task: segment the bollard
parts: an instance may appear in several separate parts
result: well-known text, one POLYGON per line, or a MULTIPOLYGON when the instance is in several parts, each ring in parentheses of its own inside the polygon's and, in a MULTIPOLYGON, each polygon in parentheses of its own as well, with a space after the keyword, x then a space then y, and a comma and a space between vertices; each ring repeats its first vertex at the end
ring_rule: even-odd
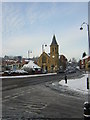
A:
POLYGON ((67 84, 67 75, 65 75, 65 84, 67 84))
POLYGON ((89 102, 85 102, 84 105, 84 120, 90 120, 90 103, 89 102))
POLYGON ((89 78, 87 76, 87 89, 89 89, 89 78))

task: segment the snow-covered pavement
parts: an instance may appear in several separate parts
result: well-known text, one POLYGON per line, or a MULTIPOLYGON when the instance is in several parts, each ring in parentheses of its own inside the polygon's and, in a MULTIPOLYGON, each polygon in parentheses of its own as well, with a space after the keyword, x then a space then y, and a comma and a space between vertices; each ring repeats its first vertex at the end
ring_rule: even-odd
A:
POLYGON ((67 78, 67 84, 65 84, 65 80, 62 80, 58 83, 61 85, 65 87, 65 86, 76 91, 78 91, 84 93, 88 93, 87 86, 87 80, 88 74, 84 74, 86 75, 81 78, 75 79, 70 79, 68 80, 67 78))
POLYGON ((32 77, 45 76, 50 75, 54 75, 58 73, 48 73, 46 74, 40 74, 30 75, 26 75, 14 76, 0 76, 0 78, 23 78, 32 77))

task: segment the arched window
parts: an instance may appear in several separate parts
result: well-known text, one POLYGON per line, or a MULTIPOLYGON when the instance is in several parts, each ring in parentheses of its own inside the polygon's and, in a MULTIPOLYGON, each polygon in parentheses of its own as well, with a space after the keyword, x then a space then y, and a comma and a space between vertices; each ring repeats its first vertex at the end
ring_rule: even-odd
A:
POLYGON ((56 51, 56 46, 55 48, 55 53, 56 51))
POLYGON ((52 48, 52 52, 54 52, 54 48, 52 48))
POLYGON ((46 63, 46 56, 42 56, 42 63, 46 63))

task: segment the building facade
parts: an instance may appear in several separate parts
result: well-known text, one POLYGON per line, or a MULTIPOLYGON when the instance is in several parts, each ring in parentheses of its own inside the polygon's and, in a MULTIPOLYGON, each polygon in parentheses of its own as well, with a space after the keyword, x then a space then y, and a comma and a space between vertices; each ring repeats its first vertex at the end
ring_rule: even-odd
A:
POLYGON ((51 45, 50 46, 50 54, 49 55, 43 51, 43 52, 38 59, 38 65, 41 67, 42 71, 52 72, 56 72, 59 68, 59 45, 57 43, 55 35, 54 34, 51 45))
POLYGON ((60 55, 59 63, 60 69, 61 70, 65 71, 64 70, 66 69, 67 65, 67 59, 64 55, 60 55))
POLYGON ((59 69, 59 45, 57 43, 55 35, 54 34, 51 45, 50 46, 50 63, 51 67, 50 70, 55 72, 56 71, 59 69))
POLYGON ((86 56, 81 60, 80 61, 80 69, 81 69, 85 70, 90 71, 90 56, 86 56))

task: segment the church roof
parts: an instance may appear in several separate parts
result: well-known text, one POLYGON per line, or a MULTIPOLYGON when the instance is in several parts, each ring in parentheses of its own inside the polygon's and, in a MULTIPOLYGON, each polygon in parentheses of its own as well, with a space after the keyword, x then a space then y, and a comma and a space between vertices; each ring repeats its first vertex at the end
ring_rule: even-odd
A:
POLYGON ((41 55, 41 56, 45 55, 49 57, 51 56, 45 52, 44 51, 41 55))
POLYGON ((51 45, 58 45, 56 39, 55 35, 54 34, 51 45))

